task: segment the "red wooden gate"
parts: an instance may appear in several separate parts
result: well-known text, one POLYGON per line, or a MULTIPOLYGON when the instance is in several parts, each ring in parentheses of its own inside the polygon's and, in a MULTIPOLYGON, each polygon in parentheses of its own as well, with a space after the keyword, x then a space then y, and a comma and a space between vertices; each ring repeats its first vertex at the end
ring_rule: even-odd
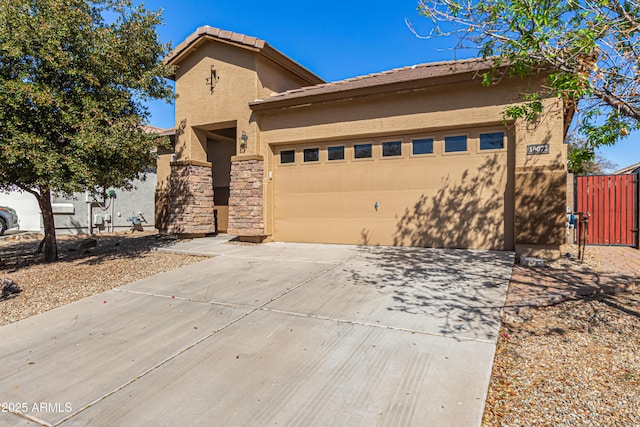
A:
POLYGON ((586 244, 636 246, 638 242, 638 174, 624 174, 622 175, 610 175, 582 176, 576 177, 576 212, 589 212, 591 216, 588 225, 588 235, 586 244))

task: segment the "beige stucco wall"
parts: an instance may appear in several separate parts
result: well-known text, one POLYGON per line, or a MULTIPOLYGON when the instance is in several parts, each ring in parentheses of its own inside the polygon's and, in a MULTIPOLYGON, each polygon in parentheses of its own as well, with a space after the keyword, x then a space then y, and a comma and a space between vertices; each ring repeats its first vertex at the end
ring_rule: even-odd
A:
MULTIPOLYGON (((289 70, 260 55, 258 49, 237 46, 223 41, 206 40, 178 59, 176 75, 176 127, 177 131, 175 153, 178 161, 215 162, 214 187, 229 186, 230 154, 254 155, 260 151, 258 130, 253 113, 248 104, 260 97, 268 97, 275 91, 284 91, 309 84, 289 70), (235 127, 238 137, 245 133, 248 138, 246 146, 241 146, 238 138, 234 150, 224 150, 225 165, 212 153, 211 132, 235 127), (218 78, 212 93, 206 79, 211 77, 211 66, 214 66, 218 78), (227 176, 220 176, 226 170, 227 176)), ((156 213, 162 228, 166 227, 168 185, 171 168, 171 154, 163 154, 158 161, 158 179, 156 213)), ((217 208, 219 229, 225 231, 227 226, 228 207, 221 206, 217 208)))
POLYGON ((256 67, 259 83, 258 85, 257 98, 263 99, 268 97, 275 93, 280 93, 289 90, 306 86, 309 86, 309 83, 304 81, 286 70, 272 61, 261 57, 256 57, 256 67))
MULTIPOLYGON (((482 87, 479 80, 437 85, 390 94, 375 94, 284 109, 252 111, 248 103, 271 94, 306 85, 299 78, 251 49, 210 40, 181 59, 176 76, 176 124, 179 129, 176 147, 177 159, 205 162, 207 158, 207 132, 235 127, 239 137, 244 130, 248 137, 247 148, 242 150, 237 140, 236 160, 242 160, 243 156, 264 158, 264 171, 259 191, 264 193, 264 233, 280 240, 508 249, 539 246, 553 247, 562 242, 566 193, 566 149, 563 143, 564 127, 562 105, 556 100, 545 100, 543 114, 537 123, 515 122, 505 126, 501 117, 506 106, 518 102, 521 93, 536 88, 523 81, 509 80, 490 88, 482 87), (347 161, 329 164, 325 159, 316 164, 279 165, 277 155, 282 148, 294 148, 301 157, 303 147, 325 148, 337 144, 345 144, 347 161), (506 149, 487 152, 477 151, 478 133, 504 129, 507 136, 506 149), (415 135, 435 138, 436 154, 417 158, 410 155, 410 141, 415 135), (443 137, 462 134, 469 136, 469 151, 461 154, 441 153, 443 137), (403 156, 399 158, 380 158, 380 143, 393 140, 403 140, 403 156), (372 142, 375 154, 372 160, 352 161, 352 145, 357 142, 372 142), (537 156, 526 155, 527 145, 549 143, 551 153, 537 156), (219 77, 213 94, 206 82, 213 64, 219 77)), ((163 181, 162 166, 159 171, 159 181, 163 181)))
POLYGON ((247 147, 242 151, 238 145, 236 152, 248 155, 257 154, 259 137, 254 115, 249 106, 250 102, 260 98, 266 98, 274 93, 309 85, 291 72, 269 60, 260 56, 257 50, 235 46, 221 41, 208 41, 186 56, 179 64, 176 74, 176 127, 185 121, 186 126, 177 146, 178 159, 182 158, 201 161, 206 160, 206 131, 237 127, 237 134, 241 135, 243 130, 248 136, 247 147), (213 93, 205 80, 210 77, 212 64, 215 68, 218 78, 213 93))
POLYGON ((340 243, 401 244, 407 245, 513 249, 516 244, 539 245, 542 241, 556 246, 555 235, 563 236, 565 195, 556 185, 558 178, 566 175, 562 106, 554 100, 545 101, 544 115, 537 124, 521 123, 511 124, 506 131, 509 136, 508 148, 499 153, 474 152, 478 132, 503 128, 502 115, 506 105, 516 102, 523 89, 519 81, 487 89, 475 81, 392 95, 375 95, 350 101, 271 111, 257 114, 263 147, 270 147, 265 156, 272 179, 267 179, 266 228, 275 240, 330 241, 340 243), (278 165, 280 149, 297 147, 299 157, 305 147, 346 144, 348 159, 352 143, 358 141, 373 142, 376 147, 382 142, 400 138, 405 142, 403 159, 375 159, 371 161, 352 161, 349 165, 317 164, 278 165), (471 149, 465 154, 438 154, 431 158, 413 159, 409 153, 411 135, 433 136, 441 148, 443 136, 467 133, 471 149), (527 156, 527 144, 550 143, 550 154, 527 156), (373 209, 375 201, 379 201, 379 211, 373 209), (537 232, 543 237, 536 239, 530 237, 537 232))
POLYGON ((504 85, 493 88, 483 88, 478 81, 470 83, 460 83, 383 96, 377 95, 341 102, 325 103, 313 106, 266 112, 259 115, 262 142, 269 144, 293 143, 302 141, 360 137, 366 135, 381 135, 408 132, 417 132, 427 129, 455 128, 491 124, 501 124, 504 104, 517 101, 518 85, 504 85))
POLYGON ((531 123, 520 121, 516 124, 516 167, 515 171, 516 217, 516 242, 521 253, 535 254, 536 249, 548 256, 548 249, 554 249, 565 243, 566 201, 567 150, 564 140, 563 104, 557 99, 549 99, 544 101, 544 110, 538 121, 531 123), (541 144, 547 142, 550 146, 550 154, 536 155, 528 155, 526 150, 528 144, 541 144))
POLYGON ((184 134, 180 136, 176 149, 178 159, 187 159, 205 161, 207 157, 206 148, 207 144, 206 131, 238 126, 238 135, 244 130, 249 137, 247 151, 255 150, 256 134, 257 130, 251 119, 252 113, 248 105, 249 102, 255 100, 257 92, 255 53, 249 50, 243 49, 220 42, 209 42, 202 45, 180 63, 176 75, 176 118, 177 126, 186 119, 184 134), (212 93, 206 80, 211 74, 210 69, 213 64, 219 78, 212 93))
POLYGON ((157 161, 157 173, 158 179, 156 184, 155 197, 155 224, 157 229, 162 230, 167 230, 168 208, 168 198, 170 168, 170 164, 172 157, 172 152, 165 152, 159 153, 157 161))

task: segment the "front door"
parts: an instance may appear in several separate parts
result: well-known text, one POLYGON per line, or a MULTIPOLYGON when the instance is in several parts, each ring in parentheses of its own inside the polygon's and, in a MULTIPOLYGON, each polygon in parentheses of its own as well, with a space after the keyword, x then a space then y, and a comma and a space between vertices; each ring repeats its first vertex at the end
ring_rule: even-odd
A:
POLYGON ((228 226, 230 185, 231 157, 236 154, 235 129, 233 128, 233 137, 229 131, 227 136, 220 131, 214 133, 210 133, 207 143, 207 161, 212 164, 212 168, 214 199, 214 209, 216 225, 216 233, 226 233, 228 226))

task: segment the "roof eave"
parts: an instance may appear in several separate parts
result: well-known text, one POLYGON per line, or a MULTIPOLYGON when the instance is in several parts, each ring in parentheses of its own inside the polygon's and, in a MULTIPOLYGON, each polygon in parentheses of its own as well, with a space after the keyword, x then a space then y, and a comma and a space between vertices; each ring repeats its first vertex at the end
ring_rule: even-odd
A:
POLYGON ((473 70, 468 72, 460 73, 444 76, 430 77, 362 87, 345 90, 338 90, 326 93, 314 94, 302 94, 299 96, 280 99, 276 98, 264 100, 258 100, 249 103, 250 108, 255 112, 298 107, 310 105, 365 97, 375 95, 383 95, 393 93, 414 91, 424 89, 431 87, 467 81, 473 81, 478 75, 478 70, 473 70))

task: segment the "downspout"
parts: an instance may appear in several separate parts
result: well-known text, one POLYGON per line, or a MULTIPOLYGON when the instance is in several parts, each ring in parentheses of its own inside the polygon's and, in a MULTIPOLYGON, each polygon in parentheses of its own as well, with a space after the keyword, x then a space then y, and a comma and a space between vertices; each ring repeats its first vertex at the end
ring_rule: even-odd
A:
POLYGON ((88 230, 88 234, 90 237, 93 233, 92 220, 92 203, 90 194, 88 190, 86 191, 85 192, 85 202, 87 205, 87 210, 88 230))

